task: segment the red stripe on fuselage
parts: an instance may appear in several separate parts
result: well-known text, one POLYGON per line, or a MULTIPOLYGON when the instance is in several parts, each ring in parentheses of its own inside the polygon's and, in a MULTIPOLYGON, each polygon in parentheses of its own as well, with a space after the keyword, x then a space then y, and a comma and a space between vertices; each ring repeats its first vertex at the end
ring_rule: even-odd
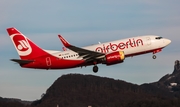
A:
POLYGON ((64 69, 78 67, 85 64, 85 61, 83 60, 74 60, 68 59, 70 60, 58 58, 53 56, 48 56, 50 55, 46 56, 45 56, 34 59, 34 62, 24 65, 21 65, 22 67, 27 68, 43 69, 64 69))
MULTIPOLYGON (((61 59, 54 56, 48 56, 50 55, 46 56, 45 56, 35 59, 35 61, 31 63, 25 65, 21 65, 22 67, 27 68, 43 69, 65 69, 77 67, 86 66, 93 65, 93 63, 86 63, 85 60, 81 60, 61 59), (52 62, 48 62, 47 59, 50 61, 52 62)), ((125 57, 131 57, 143 54, 145 54, 153 52, 157 50, 161 50, 163 48, 157 48, 159 49, 155 49, 141 52, 129 54, 125 55, 125 57)), ((100 63, 99 61, 98 63, 100 63)))
POLYGON ((144 54, 151 53, 152 51, 152 53, 157 50, 162 50, 162 48, 157 48, 159 49, 156 49, 145 51, 140 52, 136 53, 128 54, 124 56, 126 57, 131 57, 144 54))

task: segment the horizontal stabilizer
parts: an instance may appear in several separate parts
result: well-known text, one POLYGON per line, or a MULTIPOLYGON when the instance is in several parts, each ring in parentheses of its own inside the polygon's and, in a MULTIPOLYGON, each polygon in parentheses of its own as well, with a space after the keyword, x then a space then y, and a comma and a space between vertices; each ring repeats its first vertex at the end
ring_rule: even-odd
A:
POLYGON ((18 63, 21 65, 27 64, 35 61, 33 60, 26 60, 16 59, 12 59, 10 60, 18 63))

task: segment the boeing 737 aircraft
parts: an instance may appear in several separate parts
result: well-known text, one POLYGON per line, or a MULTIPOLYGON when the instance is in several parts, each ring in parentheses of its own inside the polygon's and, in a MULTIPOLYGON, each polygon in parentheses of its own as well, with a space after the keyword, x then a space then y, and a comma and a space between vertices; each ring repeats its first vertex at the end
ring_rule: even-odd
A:
POLYGON ((25 68, 46 69, 64 69, 77 67, 81 67, 85 66, 94 65, 93 70, 95 73, 99 71, 98 70, 97 64, 102 64, 111 65, 120 63, 124 62, 125 58, 148 53, 153 53, 153 59, 157 59, 156 58, 155 54, 161 51, 165 47, 171 43, 171 40, 163 38, 163 37, 152 35, 141 36, 118 40, 104 43, 100 43, 98 44, 80 48, 76 46, 72 45, 60 35, 58 35, 60 40, 65 47, 69 49, 70 50, 58 51, 46 50, 42 49, 25 36, 15 28, 11 27, 13 28, 7 28, 7 31, 20 57, 20 59, 10 59, 13 61, 19 63, 20 66, 25 68))

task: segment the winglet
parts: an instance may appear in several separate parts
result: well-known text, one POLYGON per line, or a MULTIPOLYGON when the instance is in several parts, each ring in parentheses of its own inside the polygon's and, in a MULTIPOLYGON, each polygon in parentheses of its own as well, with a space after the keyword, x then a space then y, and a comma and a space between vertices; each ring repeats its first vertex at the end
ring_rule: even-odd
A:
POLYGON ((66 40, 60 35, 58 35, 59 38, 65 47, 70 47, 71 46, 69 42, 66 40))

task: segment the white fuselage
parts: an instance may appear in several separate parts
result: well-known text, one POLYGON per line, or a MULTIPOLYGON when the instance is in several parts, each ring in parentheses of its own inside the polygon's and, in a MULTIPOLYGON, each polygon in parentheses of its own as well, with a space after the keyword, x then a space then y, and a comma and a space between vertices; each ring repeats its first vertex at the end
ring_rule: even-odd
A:
MULTIPOLYGON (((85 49, 98 52, 107 54, 112 52, 119 51, 124 51, 125 56, 133 56, 137 54, 141 54, 148 52, 146 53, 152 52, 157 49, 161 49, 168 45, 171 41, 168 39, 163 38, 157 39, 160 36, 148 35, 146 36, 141 36, 135 37, 124 39, 113 41, 109 42, 101 43, 98 44, 85 47, 82 47, 85 49)), ((58 57, 59 58, 72 60, 80 60, 83 58, 79 56, 76 52, 69 50, 65 51, 59 51, 61 52, 53 51, 46 51, 49 52, 54 56, 58 57)))

